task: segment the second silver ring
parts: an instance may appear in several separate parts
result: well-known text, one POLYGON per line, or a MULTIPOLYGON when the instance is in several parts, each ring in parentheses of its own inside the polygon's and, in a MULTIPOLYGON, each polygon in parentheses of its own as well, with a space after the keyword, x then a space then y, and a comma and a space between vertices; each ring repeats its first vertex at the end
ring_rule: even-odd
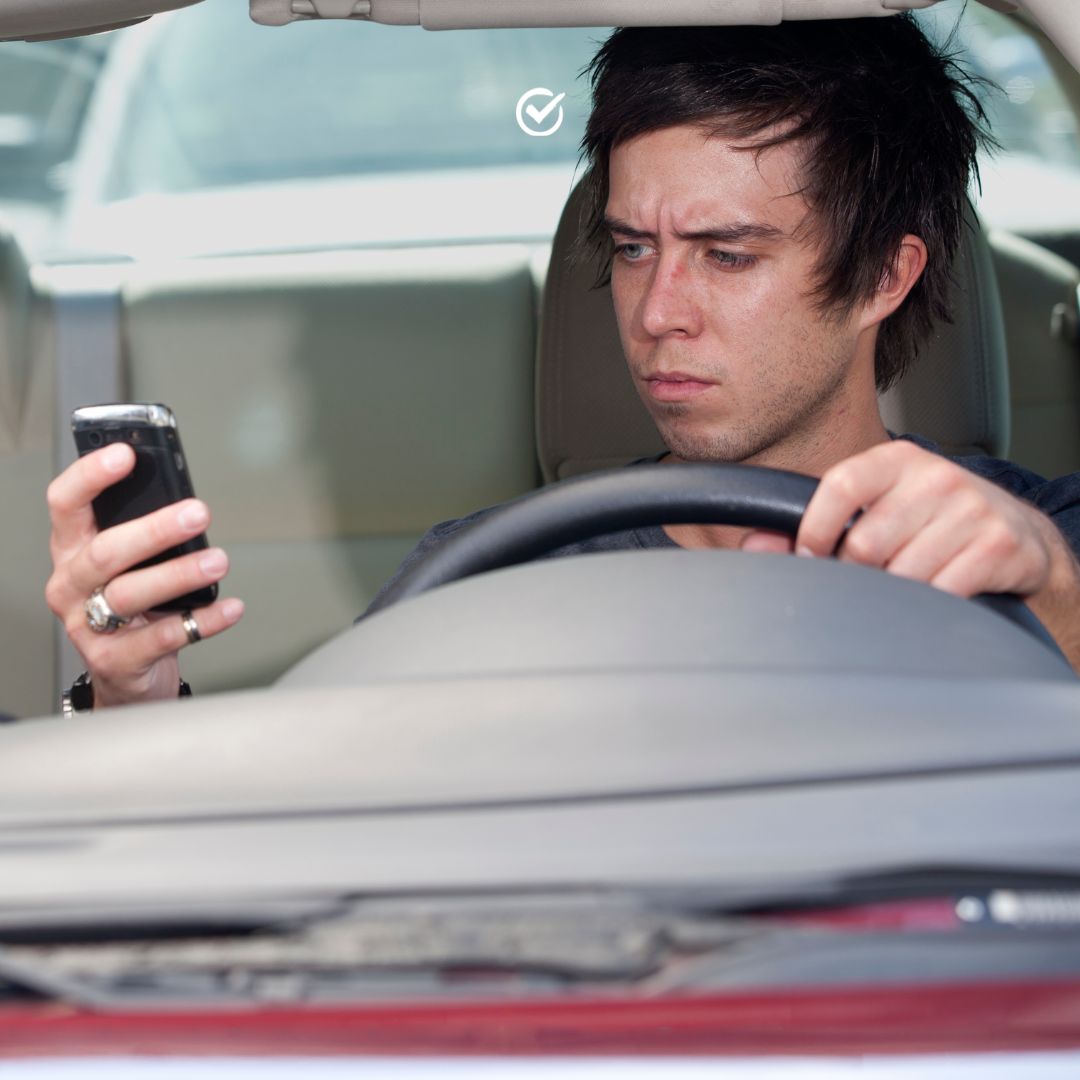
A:
POLYGON ((201 640, 202 636, 197 623, 191 611, 189 610, 182 613, 182 624, 186 634, 189 644, 194 644, 201 640))

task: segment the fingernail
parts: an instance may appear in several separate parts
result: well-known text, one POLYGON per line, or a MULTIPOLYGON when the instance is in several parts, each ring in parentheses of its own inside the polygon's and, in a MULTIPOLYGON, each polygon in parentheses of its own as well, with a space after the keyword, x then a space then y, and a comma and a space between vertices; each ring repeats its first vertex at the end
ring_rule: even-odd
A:
POLYGON ((206 509, 197 503, 186 507, 180 511, 177 517, 178 524, 183 528, 192 530, 204 527, 207 523, 208 517, 206 509))
POLYGON ((814 554, 811 549, 804 545, 798 545, 796 548, 796 552, 797 556, 809 558, 813 558, 814 554))
POLYGON ((243 614, 245 606, 242 600, 231 598, 224 601, 222 605, 222 614, 227 624, 235 623, 243 614))
POLYGON ((227 568, 227 559, 223 550, 219 549, 211 549, 200 558, 198 564, 203 573, 214 578, 223 576, 227 568))
POLYGON ((114 444, 106 449, 102 456, 102 461, 106 469, 111 472, 119 472, 128 464, 129 458, 127 448, 121 444, 114 444))

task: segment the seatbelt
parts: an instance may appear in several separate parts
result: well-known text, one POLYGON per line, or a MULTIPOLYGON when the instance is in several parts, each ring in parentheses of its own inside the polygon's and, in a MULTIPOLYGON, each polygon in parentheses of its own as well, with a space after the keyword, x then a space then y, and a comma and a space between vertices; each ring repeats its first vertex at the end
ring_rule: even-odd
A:
MULTIPOLYGON (((38 266, 33 269, 34 286, 51 301, 54 339, 54 466, 58 473, 76 459, 70 419, 72 410, 81 405, 119 401, 127 395, 124 368, 121 287, 128 263, 100 265, 74 265, 38 266)), ((56 670, 58 675, 57 696, 62 688, 69 686, 84 666, 58 620, 56 627, 56 670)))

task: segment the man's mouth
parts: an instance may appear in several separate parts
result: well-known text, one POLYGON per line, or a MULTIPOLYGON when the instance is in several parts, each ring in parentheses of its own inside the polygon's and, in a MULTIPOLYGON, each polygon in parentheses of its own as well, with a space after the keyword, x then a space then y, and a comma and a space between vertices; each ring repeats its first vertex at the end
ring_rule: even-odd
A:
POLYGON ((680 372, 663 372, 647 376, 644 381, 650 395, 655 400, 667 402, 685 400, 700 395, 717 384, 698 379, 692 375, 680 372))

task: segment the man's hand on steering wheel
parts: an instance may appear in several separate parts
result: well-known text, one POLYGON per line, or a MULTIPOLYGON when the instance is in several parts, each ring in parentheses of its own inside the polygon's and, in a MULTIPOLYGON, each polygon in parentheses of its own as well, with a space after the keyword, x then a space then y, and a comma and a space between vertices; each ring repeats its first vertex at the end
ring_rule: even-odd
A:
POLYGON ((1075 614, 1080 608, 1080 572, 1069 547, 1053 523, 1036 508, 956 464, 908 442, 897 439, 849 458, 826 471, 806 510, 796 540, 773 533, 751 532, 742 543, 743 550, 795 552, 800 555, 827 557, 834 553, 849 520, 859 514, 836 553, 839 559, 889 571, 963 597, 984 593, 1011 593, 1022 597, 1054 636, 1075 668, 1080 672, 1080 635, 1075 614))

